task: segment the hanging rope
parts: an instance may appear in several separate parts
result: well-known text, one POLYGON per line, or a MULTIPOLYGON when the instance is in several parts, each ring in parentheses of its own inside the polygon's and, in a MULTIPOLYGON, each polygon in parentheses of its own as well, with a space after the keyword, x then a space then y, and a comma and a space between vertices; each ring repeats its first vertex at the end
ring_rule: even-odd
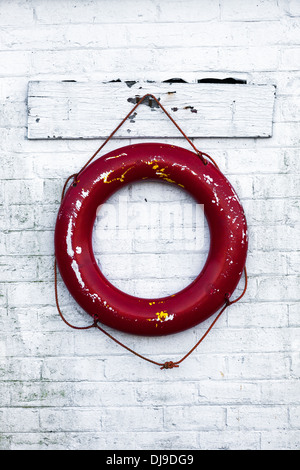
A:
MULTIPOLYGON (((157 362, 140 354, 121 342, 105 330, 100 326, 98 318, 94 317, 94 322, 87 326, 77 326, 73 325, 66 320, 62 312, 59 304, 58 293, 57 264, 55 258, 54 265, 54 273, 55 295, 56 306, 62 320, 70 327, 77 330, 84 330, 94 328, 96 328, 120 346, 142 359, 155 365, 160 366, 160 369, 170 369, 177 368, 200 344, 208 334, 227 307, 239 301, 244 295, 247 289, 247 271, 245 266, 244 270, 245 284, 241 295, 236 299, 231 301, 228 294, 225 295, 224 301, 224 305, 202 337, 199 340, 180 360, 174 362, 172 361, 167 361, 163 363, 157 362)), ((147 94, 142 97, 120 123, 106 139, 103 143, 87 162, 83 166, 78 173, 70 175, 65 182, 62 190, 61 201, 63 200, 69 181, 73 179, 73 183, 74 187, 79 181, 79 176, 83 171, 92 161, 103 148, 110 140, 135 110, 146 98, 150 98, 154 100, 173 123, 192 147, 194 150, 196 155, 200 158, 204 165, 206 165, 207 161, 204 157, 208 158, 219 170, 218 166, 211 156, 203 152, 199 151, 193 143, 166 110, 157 98, 151 94, 147 94)))

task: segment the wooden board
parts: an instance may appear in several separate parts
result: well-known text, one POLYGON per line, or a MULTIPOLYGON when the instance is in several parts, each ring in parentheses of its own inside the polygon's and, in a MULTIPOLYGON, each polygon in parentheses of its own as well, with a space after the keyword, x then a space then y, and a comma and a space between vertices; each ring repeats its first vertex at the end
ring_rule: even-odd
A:
MULTIPOLYGON (((273 85, 257 85, 210 83, 170 83, 126 82, 69 82, 31 81, 28 88, 28 139, 91 139, 107 137, 132 108, 138 99, 148 93, 155 95, 170 114, 189 137, 270 137, 272 133, 272 124, 275 90, 273 85)), ((154 101, 146 100, 136 110, 116 134, 117 138, 166 137, 181 137, 180 133, 154 101)))

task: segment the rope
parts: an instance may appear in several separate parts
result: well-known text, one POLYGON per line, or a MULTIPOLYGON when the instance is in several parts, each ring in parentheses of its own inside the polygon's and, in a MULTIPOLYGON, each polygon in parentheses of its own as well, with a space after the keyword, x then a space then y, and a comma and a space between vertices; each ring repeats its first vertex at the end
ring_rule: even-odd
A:
MULTIPOLYGON (((123 343, 109 333, 100 326, 98 318, 94 315, 94 322, 87 326, 77 326, 73 325, 66 320, 60 308, 58 296, 57 267, 57 263, 55 258, 54 263, 54 273, 55 295, 56 306, 62 320, 70 327, 77 330, 85 330, 93 328, 96 328, 120 346, 140 358, 155 365, 159 366, 161 370, 177 368, 200 344, 208 334, 227 307, 239 301, 244 295, 247 289, 248 280, 246 266, 244 269, 245 283, 244 288, 241 294, 237 299, 230 301, 228 293, 225 296, 224 305, 216 317, 203 335, 195 345, 178 361, 167 361, 163 363, 157 362, 140 354, 123 343)), ((150 98, 154 100, 164 112, 189 143, 195 151, 196 155, 200 158, 203 164, 206 165, 207 161, 204 156, 208 159, 219 169, 219 167, 211 156, 203 152, 199 151, 193 143, 166 110, 157 98, 151 94, 146 94, 140 99, 132 109, 106 139, 103 143, 87 162, 83 166, 78 173, 70 175, 65 182, 63 188, 61 198, 62 203, 68 183, 73 177, 73 183, 74 187, 79 181, 79 176, 83 171, 92 161, 130 116, 135 110, 146 98, 150 98)))

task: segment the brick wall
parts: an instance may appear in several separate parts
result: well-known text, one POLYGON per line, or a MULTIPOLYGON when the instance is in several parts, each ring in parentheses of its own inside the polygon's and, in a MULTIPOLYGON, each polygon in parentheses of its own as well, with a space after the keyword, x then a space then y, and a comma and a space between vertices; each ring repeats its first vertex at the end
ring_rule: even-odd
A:
MULTIPOLYGON (((1 275, 0 284, 0 449, 296 449, 299 441, 299 217, 300 3, 296 0, 233 0, 141 1, 9 0, 0 4, 0 140, 1 158, 0 213, 1 221, 0 244, 1 275), (211 154, 236 188, 245 208, 249 226, 249 289, 242 301, 228 309, 198 350, 177 369, 163 371, 131 355, 96 331, 73 331, 63 323, 56 312, 53 285, 53 230, 64 178, 79 169, 101 143, 83 140, 30 141, 26 139, 27 86, 29 80, 165 80, 175 77, 190 81, 205 78, 243 78, 249 83, 269 83, 277 86, 273 137, 269 139, 194 139, 198 148, 211 154)), ((193 251, 186 244, 167 238, 145 242, 133 232, 117 245, 96 242, 105 236, 105 223, 99 217, 95 230, 95 241, 105 273, 116 285, 135 295, 172 293, 188 283, 198 273, 208 245, 206 236, 201 250, 193 251)), ((117 333, 118 338, 155 360, 180 359, 211 323, 207 321, 192 330, 163 338, 143 338, 117 333)), ((182 204, 189 200, 184 192, 157 185, 134 185, 122 193, 133 202, 159 203, 163 215, 173 203, 182 204)), ((90 321, 74 303, 60 282, 60 296, 63 309, 69 320, 81 324, 90 321)), ((132 141, 116 139, 107 146, 108 151, 132 141)), ((163 233, 169 233, 166 220, 162 216, 157 223, 163 233)), ((181 139, 167 140, 171 144, 189 146, 181 139)))

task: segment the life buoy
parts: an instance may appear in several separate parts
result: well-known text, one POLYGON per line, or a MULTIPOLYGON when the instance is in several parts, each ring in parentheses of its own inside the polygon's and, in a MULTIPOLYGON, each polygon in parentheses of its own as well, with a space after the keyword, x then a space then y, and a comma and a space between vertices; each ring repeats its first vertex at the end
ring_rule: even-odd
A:
POLYGON ((243 209, 232 186, 222 173, 212 164, 199 158, 191 151, 171 145, 155 143, 146 143, 122 147, 99 158, 84 169, 75 184, 70 186, 61 204, 57 218, 55 230, 55 254, 58 267, 63 280, 71 294, 80 306, 95 319, 110 327, 133 334, 155 336, 175 333, 193 327, 208 318, 221 308, 237 286, 245 265, 248 245, 246 220, 243 209), (179 185, 192 195, 197 202, 203 204, 210 233, 210 248, 206 262, 201 272, 191 284, 179 292, 171 296, 160 298, 138 298, 124 293, 110 283, 100 270, 93 253, 92 236, 97 208, 122 186, 144 179, 160 180, 179 185))

